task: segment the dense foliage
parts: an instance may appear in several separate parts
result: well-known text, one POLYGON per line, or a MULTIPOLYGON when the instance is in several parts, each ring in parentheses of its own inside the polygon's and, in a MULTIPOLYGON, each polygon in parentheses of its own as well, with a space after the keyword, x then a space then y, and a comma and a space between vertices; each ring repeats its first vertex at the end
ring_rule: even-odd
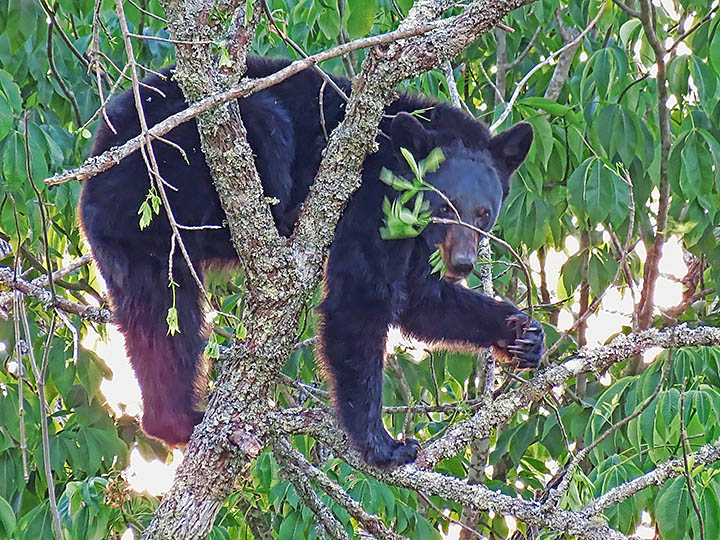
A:
MULTIPOLYGON (((679 322, 720 325, 717 290, 720 273, 720 23, 717 0, 664 0, 653 9, 659 45, 666 47, 667 97, 658 94, 658 61, 641 18, 618 4, 596 0, 538 0, 504 18, 513 33, 500 30, 484 35, 453 64, 457 88, 469 111, 491 124, 500 119, 519 81, 541 64, 524 84, 499 128, 524 119, 533 125, 536 141, 515 180, 495 232, 534 264, 530 291, 511 254, 495 245, 492 264, 496 293, 523 305, 532 303, 552 346, 571 323, 584 315, 609 288, 634 299, 623 325, 593 332, 602 336, 679 322), (677 306, 660 310, 644 297, 649 279, 663 295, 661 276, 647 271, 654 247, 664 240, 662 229, 683 247, 688 269, 681 277, 685 292, 677 306), (565 55, 549 57, 589 26, 603 6, 604 11, 572 51, 563 85, 556 91, 550 83, 565 55), (663 134, 660 101, 669 108, 669 129, 663 134), (559 276, 546 268, 550 260, 562 260, 559 276)), ((121 473, 135 445, 147 456, 168 457, 163 447, 141 436, 135 418, 113 414, 100 391, 100 381, 113 375, 101 357, 76 344, 92 329, 103 334, 104 327, 67 312, 67 323, 30 296, 13 306, 13 294, 0 294, 0 538, 37 539, 54 538, 41 432, 41 398, 48 404, 48 447, 55 495, 65 538, 116 538, 130 526, 141 531, 158 501, 128 489, 121 473)), ((93 0, 9 0, 0 3, 0 239, 13 248, 0 251, 0 266, 18 269, 26 280, 39 278, 87 252, 75 217, 80 184, 72 181, 48 190, 42 179, 79 164, 85 157, 100 103, 95 66, 99 65, 105 99, 127 61, 113 2, 100 2, 97 52, 93 47, 93 0)), ((611 425, 644 406, 642 412, 595 447, 575 477, 561 506, 575 510, 609 489, 720 437, 720 348, 685 348, 663 353, 647 364, 634 358, 616 365, 606 374, 579 378, 564 391, 521 413, 490 440, 488 487, 532 499, 576 450, 588 446, 611 425)), ((396 435, 404 431, 425 442, 471 414, 477 391, 477 358, 466 354, 433 352, 416 361, 400 346, 389 360, 384 394, 387 405, 468 403, 439 412, 388 414, 386 422, 396 435)), ((413 0, 269 1, 274 24, 261 23, 254 46, 255 53, 297 58, 299 54, 277 32, 284 32, 302 50, 310 54, 345 41, 394 29, 413 0)), ((613 528, 632 534, 646 510, 662 539, 720 538, 720 477, 717 465, 692 469, 688 475, 648 488, 604 513, 613 528)), ((218 517, 211 538, 246 539, 264 528, 281 539, 317 538, 314 515, 280 473, 272 453, 266 450, 253 464, 218 517)), ((436 510, 448 508, 450 519, 461 519, 461 506, 433 497, 430 505, 415 493, 383 484, 351 468, 311 438, 297 436, 293 445, 340 483, 369 512, 379 515, 399 533, 417 539, 439 537, 451 522, 436 510)), ((90 264, 53 282, 53 294, 81 303, 102 303, 100 277, 90 264)), ((132 33, 167 39, 158 0, 138 0, 125 6, 132 33)), ((315 363, 312 346, 304 344, 289 358, 283 374, 296 381, 318 387, 326 384, 315 363)), ((242 315, 243 276, 221 277, 211 287, 217 311, 242 315)), ((134 39, 137 62, 154 70, 173 61, 173 45, 163 40, 134 39)), ((324 395, 296 384, 277 385, 276 402, 283 405, 313 404, 324 395)), ((407 89, 450 100, 444 74, 432 71, 407 83, 407 89)), ((591 319, 579 322, 548 360, 565 359, 586 342, 591 319)), ((482 515, 477 530, 487 537, 506 538, 509 524, 503 515, 482 515)), ((328 61, 321 67, 342 76, 359 71, 364 51, 328 61)), ((465 478, 473 456, 469 452, 441 463, 436 470, 465 478)), ((355 523, 345 509, 323 497, 349 532, 355 523)), ((312 338, 316 324, 310 308, 298 342, 312 338)), ((219 315, 215 324, 242 335, 233 318, 219 315)), ((215 332, 207 352, 216 352, 225 337, 215 332)), ((515 384, 509 376, 498 374, 502 388, 515 384)), ((606 300, 599 310, 616 309, 606 300)))

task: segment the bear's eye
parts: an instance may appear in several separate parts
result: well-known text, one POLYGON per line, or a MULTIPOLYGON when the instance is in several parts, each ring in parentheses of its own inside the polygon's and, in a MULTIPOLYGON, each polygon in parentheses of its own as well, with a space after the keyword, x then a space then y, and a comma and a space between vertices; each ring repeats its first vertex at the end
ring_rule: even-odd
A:
POLYGON ((452 209, 449 204, 446 203, 441 206, 440 206, 438 210, 438 214, 441 216, 448 216, 454 214, 453 210, 452 209))
POLYGON ((490 219, 490 213, 488 209, 486 208, 475 209, 475 215, 477 222, 484 224, 486 224, 490 219))

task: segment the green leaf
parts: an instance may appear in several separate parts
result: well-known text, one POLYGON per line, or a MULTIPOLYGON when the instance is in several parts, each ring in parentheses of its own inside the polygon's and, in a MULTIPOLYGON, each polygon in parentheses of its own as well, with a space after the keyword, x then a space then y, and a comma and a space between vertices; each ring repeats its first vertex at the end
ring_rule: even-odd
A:
POLYGON ((19 452, 7 451, 0 454, 0 496, 7 500, 11 500, 17 491, 24 487, 22 472, 22 466, 19 457, 19 452))
POLYGON ((689 57, 685 55, 674 57, 669 64, 667 70, 667 77, 671 91, 678 96, 685 96, 688 92, 688 85, 690 73, 690 66, 689 57))
POLYGON ((590 166, 596 158, 588 158, 579 166, 572 173, 567 182, 567 188, 568 202, 575 215, 582 218, 587 215, 585 196, 585 186, 587 173, 590 166))
POLYGON ((278 540, 295 540, 302 537, 302 524, 300 512, 293 511, 282 518, 281 524, 278 533, 278 540))
POLYGON ((26 159, 26 154, 24 144, 24 138, 19 132, 14 131, 7 140, 3 156, 3 172, 5 179, 9 185, 18 188, 27 178, 25 157, 26 159))
POLYGON ((630 186, 624 182, 622 178, 613 171, 609 170, 610 175, 611 200, 609 201, 610 207, 610 221, 613 226, 617 228, 623 223, 630 213, 630 205, 631 201, 630 194, 630 186))
MULTIPOLYGON (((705 538, 716 538, 720 537, 720 501, 716 492, 710 483, 702 491, 699 504, 700 510, 703 520, 704 531, 705 538)), ((695 512, 691 511, 689 514, 691 528, 693 532, 693 538, 700 538, 699 529, 699 522, 695 512)))
POLYGON ((4 97, 7 101, 14 113, 18 114, 22 112, 22 99, 20 90, 17 84, 13 80, 11 76, 7 71, 0 69, 0 89, 4 97))
POLYGON ((660 535, 665 540, 680 540, 685 538, 685 533, 688 514, 688 500, 687 493, 685 489, 685 477, 680 477, 671 480, 663 487, 660 489, 654 505, 654 514, 660 535))
POLYGON ((623 24, 620 28, 619 33, 622 42, 627 48, 630 44, 630 42, 634 35, 636 30, 641 27, 641 21, 636 18, 632 18, 623 24))
POLYGON ((49 504, 45 503, 32 509, 26 514, 20 518, 18 526, 19 533, 18 540, 53 540, 54 536, 52 529, 52 518, 49 504))
POLYGON ((423 174, 421 174, 423 179, 425 174, 435 172, 440 166, 444 162, 445 158, 444 154, 441 148, 434 148, 428 155, 425 159, 421 161, 420 167, 423 174))
POLYGON ((695 141, 695 137, 688 137, 681 153, 682 157, 682 166, 680 172, 680 185, 683 195, 689 200, 693 200, 697 197, 700 179, 700 167, 697 154, 697 150, 695 141))
POLYGON ((528 97, 518 100, 518 104, 527 106, 537 110, 542 110, 554 116, 563 117, 571 111, 570 107, 549 99, 535 96, 536 97, 528 97))
POLYGON ((328 40, 334 40, 339 35, 341 23, 339 14, 336 5, 331 2, 328 7, 321 8, 321 12, 318 18, 318 23, 321 30, 328 40))
POLYGON ((610 83, 614 76, 614 57, 608 48, 602 48, 595 55, 593 67, 593 74, 596 86, 596 90, 601 97, 606 99, 610 92, 610 83))
POLYGON ((633 114, 624 107, 620 107, 618 116, 617 131, 614 135, 616 139, 619 139, 619 143, 617 146, 617 150, 627 167, 632 162, 636 155, 639 135, 638 135, 639 129, 633 114))
POLYGON ((377 7, 377 0, 348 0, 347 4, 347 8, 349 12, 347 22, 347 26, 348 33, 351 39, 356 39, 364 36, 368 34, 372 28, 377 7))
POLYGON ((620 106, 616 104, 610 104, 600 110, 592 125, 592 129, 596 133, 598 142, 602 145, 608 157, 612 159, 617 151, 618 138, 617 137, 617 128, 620 106))
POLYGON ((420 177, 420 170, 416 161, 410 150, 404 148, 400 148, 401 153, 410 167, 413 173, 416 177, 420 177))
POLYGON ((446 367, 451 376, 462 385, 467 381, 473 369, 476 360, 476 356, 472 355, 454 352, 448 352, 446 355, 446 367))
POLYGON ((172 306, 168 308, 166 316, 166 321, 168 329, 167 334, 171 336, 181 332, 180 330, 178 316, 178 311, 176 307, 172 306))
POLYGON ((553 136, 552 129, 548 120, 543 116, 538 116, 529 120, 533 127, 534 135, 532 143, 542 160, 543 167, 547 169, 547 164, 552 153, 553 147, 553 136))
POLYGON ((15 514, 11 506, 4 498, 0 497, 0 525, 5 538, 12 538, 17 524, 15 514))
POLYGON ((675 421, 680 409, 680 392, 675 388, 671 388, 666 391, 661 393, 658 411, 659 411, 666 426, 668 426, 675 421))
POLYGON ((713 36, 708 49, 708 55, 709 63, 713 68, 718 77, 720 77, 720 23, 715 25, 713 36))
POLYGON ((8 134, 11 130, 14 122, 14 118, 12 110, 10 106, 5 97, 0 96, 0 141, 4 139, 8 134))
POLYGON ((590 167, 586 176, 583 196, 585 201, 588 216, 592 222, 601 222, 609 215, 609 207, 608 202, 611 198, 610 181, 609 175, 603 163, 599 160, 595 160, 590 167))
POLYGON ((715 97, 717 86, 717 79, 708 67, 705 61, 695 56, 692 56, 691 65, 691 72, 699 93, 700 101, 708 115, 712 115, 713 110, 717 104, 717 100, 715 97))

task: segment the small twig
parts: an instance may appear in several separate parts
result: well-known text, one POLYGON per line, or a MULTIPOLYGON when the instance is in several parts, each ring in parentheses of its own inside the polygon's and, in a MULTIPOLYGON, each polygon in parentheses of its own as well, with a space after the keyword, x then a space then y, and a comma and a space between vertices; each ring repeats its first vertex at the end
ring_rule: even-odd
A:
MULTIPOLYGON (((613 488, 587 505, 579 511, 579 516, 583 518, 592 518, 607 509, 622 502, 645 488, 655 485, 661 486, 670 478, 674 478, 684 474, 682 459, 673 458, 659 465, 653 470, 641 476, 613 488)), ((688 461, 692 462, 694 466, 709 464, 720 460, 720 439, 711 444, 707 444, 688 456, 688 461)))
MULTIPOLYGON (((25 426, 24 387, 24 369, 22 345, 23 345, 22 335, 20 331, 20 318, 19 314, 21 309, 22 299, 19 291, 15 290, 13 297, 13 317, 15 344, 15 357, 17 364, 18 398, 18 409, 20 440, 20 447, 23 470, 23 476, 26 483, 29 479, 29 473, 27 455, 27 440, 25 426)), ((15 256, 14 275, 16 280, 21 268, 17 252, 15 256)))
POLYGON ((442 71, 445 77, 449 94, 453 105, 457 108, 471 115, 470 110, 461 97, 457 89, 457 83, 455 79, 451 62, 448 60, 442 64, 442 71))
POLYGON ((553 345, 545 352, 544 359, 549 358, 571 334, 587 321, 588 318, 596 311, 606 294, 617 282, 620 276, 626 268, 626 263, 633 237, 635 216, 635 205, 633 191, 633 186, 628 174, 625 174, 621 177, 628 187, 630 200, 628 222, 628 228, 625 245, 622 251, 614 277, 608 286, 598 295, 593 300, 585 311, 580 315, 572 326, 564 332, 553 345))
POLYGON ((673 350, 671 347, 668 359, 663 366, 661 377, 652 395, 647 398, 633 413, 607 428, 604 432, 589 445, 578 452, 567 467, 564 473, 563 478, 557 487, 550 491, 544 504, 548 508, 556 507, 561 497, 568 491, 574 473, 585 458, 609 436, 620 428, 626 425, 631 421, 639 416, 649 407, 659 394, 670 372, 673 360, 673 350))
POLYGON ((509 251, 516 260, 523 270, 526 280, 526 284, 528 292, 527 297, 527 311, 530 318, 532 318, 534 314, 532 299, 532 290, 533 284, 529 268, 525 263, 520 256, 508 243, 494 235, 459 219, 454 220, 445 218, 431 217, 429 222, 434 223, 450 225, 460 225, 468 228, 488 239, 499 244, 509 251))
POLYGON ((506 65, 506 70, 509 71, 515 67, 527 56, 537 40, 540 34, 543 29, 543 25, 538 25, 533 35, 524 50, 511 61, 506 65))
MULTIPOLYGON (((643 284, 639 303, 636 307, 639 328, 649 328, 653 315, 655 290, 659 269, 659 263, 667 234, 667 225, 670 203, 670 184, 668 176, 668 163, 672 140, 669 110, 667 106, 668 95, 666 66, 665 57, 667 53, 657 33, 655 8, 649 0, 640 0, 640 20, 649 44, 654 52, 657 69, 656 81, 657 89, 657 118, 660 141, 659 172, 659 198, 654 237, 652 243, 648 242, 646 259, 643 274, 643 284)), ((635 362, 631 362, 626 371, 633 373, 638 369, 635 362)))
POLYGON ((28 121, 29 111, 24 114, 24 134, 26 158, 26 172, 29 183, 35 194, 41 219, 41 223, 44 251, 46 262, 47 280, 50 292, 53 298, 55 297, 55 289, 52 270, 52 261, 50 255, 50 245, 48 237, 48 220, 40 191, 35 184, 33 180, 30 161, 31 157, 29 145, 29 140, 28 121))
POLYGON ((139 39, 159 41, 167 43, 185 45, 213 45, 215 42, 208 40, 177 40, 150 35, 145 35, 133 33, 128 33, 128 36, 139 39))
POLYGON ((25 295, 34 297, 44 305, 46 309, 54 308, 58 308, 68 313, 72 313, 92 322, 105 323, 111 321, 112 315, 108 309, 79 304, 58 296, 53 297, 49 291, 30 282, 15 276, 14 271, 7 267, 0 267, 0 285, 6 286, 12 290, 17 291, 25 295))
POLYGON ((416 491, 417 495, 419 495, 425 502, 429 506, 446 521, 455 524, 474 536, 483 540, 487 540, 487 538, 478 532, 460 521, 453 518, 446 514, 432 502, 432 500, 421 491, 416 491))
POLYGON ((700 540, 705 540, 704 525, 703 518, 695 496, 692 478, 688 456, 687 443, 687 432, 684 417, 686 390, 686 381, 683 380, 681 389, 680 404, 680 411, 681 443, 684 473, 687 485, 688 492, 693 508, 698 519, 699 532, 700 536, 700 540))
MULTIPOLYGON (((282 31, 275 21, 267 5, 266 0, 262 0, 262 4, 267 18, 272 25, 279 36, 304 59, 311 58, 296 42, 289 37, 286 32, 282 31)), ((346 103, 349 98, 334 80, 317 65, 312 65, 314 70, 323 80, 323 81, 331 86, 346 103)))
MULTIPOLYGON (((122 79, 128 82, 132 83, 132 78, 124 73, 130 65, 126 65, 123 69, 119 68, 108 55, 101 51, 98 51, 98 55, 111 65, 119 74, 122 79)), ((166 95, 156 87, 148 84, 139 79, 138 84, 142 87, 155 92, 162 97, 166 99, 166 95)), ((136 63, 135 65, 139 68, 155 74, 163 80, 167 77, 159 72, 155 71, 136 63)))
POLYGON ((495 92, 495 96, 500 103, 504 105, 506 104, 503 94, 500 90, 496 84, 488 74, 483 65, 481 61, 479 61, 478 64, 483 75, 495 92))
POLYGON ((47 4, 45 0, 38 0, 50 21, 48 28, 48 32, 56 30, 71 52, 88 70, 89 68, 89 62, 85 57, 75 46, 62 28, 57 22, 55 15, 56 15, 55 11, 47 4))
MULTIPOLYGON (((202 281, 199 276, 191 259, 182 238, 168 198, 152 145, 148 127, 143 108, 139 89, 140 85, 137 73, 135 55, 129 35, 129 31, 124 11, 122 0, 116 0, 116 8, 130 68, 132 83, 132 88, 134 99, 144 143, 140 148, 146 163, 147 169, 156 186, 166 212, 169 224, 173 232, 173 239, 176 240, 181 253, 191 275, 203 297, 207 299, 208 295, 202 281)), ((170 277, 172 277, 172 261, 170 261, 169 269, 170 277)))
POLYGON ((324 473, 309 463, 305 457, 296 450, 284 439, 277 439, 275 445, 275 452, 280 451, 284 460, 291 463, 300 468, 306 478, 313 481, 320 489, 342 507, 370 533, 380 540, 407 540, 406 538, 396 533, 387 527, 379 517, 367 513, 360 504, 347 494, 344 489, 332 480, 324 473))
POLYGON ((76 327, 72 323, 67 315, 62 311, 57 309, 53 311, 71 333, 73 337, 73 351, 72 360, 74 365, 77 366, 79 355, 79 335, 76 327))
POLYGON ((140 6, 133 0, 128 0, 128 2, 132 5, 139 11, 143 14, 151 17, 164 23, 167 23, 167 20, 162 17, 155 14, 149 11, 144 9, 140 6))
POLYGON ((568 436, 559 411, 557 401, 554 395, 550 391, 547 395, 544 400, 545 404, 550 407, 554 414, 569 455, 573 460, 575 456, 570 448, 570 444, 571 442, 568 436))
POLYGON ((52 27, 55 23, 51 20, 47 33, 46 50, 50 71, 53 77, 56 81, 70 103, 75 116, 76 124, 79 126, 83 124, 79 107, 75 96, 72 90, 68 87, 63 79, 59 74, 54 60, 52 39, 53 33, 52 27))
POLYGON ((327 83, 324 79, 319 91, 318 101, 320 117, 320 121, 326 145, 329 139, 325 118, 324 105, 324 93, 327 83))
POLYGON ((552 387, 560 385, 582 373, 600 372, 619 361, 640 353, 652 346, 666 348, 684 346, 720 344, 720 329, 706 326, 692 329, 683 324, 661 330, 651 329, 635 333, 618 335, 609 344, 594 348, 586 347, 577 352, 576 356, 558 365, 539 372, 517 389, 506 391, 495 399, 491 407, 479 409, 470 419, 459 422, 452 427, 448 436, 424 448, 418 459, 423 467, 431 467, 441 460, 455 455, 473 440, 486 436, 494 429, 510 420, 517 411, 541 399, 552 387))
MULTIPOLYGON (((431 23, 412 28, 393 31, 382 35, 359 39, 346 44, 340 45, 304 59, 298 60, 271 75, 258 79, 244 79, 229 89, 210 96, 156 124, 147 134, 153 137, 164 135, 179 125, 190 120, 211 109, 229 101, 247 96, 279 83, 293 75, 325 60, 331 59, 351 51, 388 43, 426 33, 436 28, 440 23, 431 23)), ((98 156, 89 157, 80 167, 54 175, 44 181, 49 185, 58 185, 75 179, 85 180, 109 169, 144 145, 145 136, 141 133, 120 146, 109 150, 98 156)), ((146 87, 159 91, 146 84, 146 87)))
POLYGON ((639 17, 640 13, 638 10, 632 8, 620 0, 613 0, 615 4, 628 14, 633 17, 639 17))
MULTIPOLYGON (((405 402, 409 405, 412 401, 412 392, 404 372, 398 362, 397 355, 393 354, 387 356, 386 365, 392 372, 405 402)), ((413 415, 412 409, 408 406, 405 413, 405 417, 403 421, 403 428, 402 430, 404 438, 410 438, 413 433, 413 429, 412 425, 413 415)))
POLYGON ((49 503, 56 540, 63 540, 62 527, 55 494, 55 488, 51 463, 47 404, 45 396, 45 379, 51 342, 54 335, 56 324, 56 318, 53 312, 40 367, 36 362, 30 329, 24 303, 20 303, 20 313, 15 313, 15 317, 21 317, 25 334, 25 338, 28 348, 28 354, 36 382, 40 407, 40 422, 42 443, 43 465, 47 486, 49 503))
POLYGON ((310 484, 303 468, 296 463, 291 452, 290 444, 285 438, 275 440, 274 453, 279 462, 281 475, 291 482, 300 498, 313 512, 326 535, 332 540, 349 540, 347 533, 341 524, 331 511, 320 499, 310 484))
POLYGON ((500 116, 490 127, 490 131, 494 132, 505 120, 512 110, 514 104, 528 80, 540 69, 551 62, 555 58, 567 50, 575 46, 588 34, 598 21, 602 15, 608 0, 604 0, 596 15, 586 28, 572 41, 566 44, 566 45, 550 54, 546 59, 535 66, 518 82, 514 91, 504 110, 500 116))
POLYGON ((314 397, 319 403, 323 403, 331 398, 330 393, 326 391, 296 380, 282 373, 278 373, 278 379, 284 383, 314 397))
POLYGON ((700 20, 694 24, 691 28, 686 31, 677 38, 666 51, 668 53, 672 53, 677 46, 689 36, 697 30, 704 24, 710 20, 711 20, 715 13, 720 10, 720 3, 711 10, 700 20))
MULTIPOLYGON (((190 162, 185 151, 181 146, 174 142, 161 136, 153 137, 153 139, 164 143, 178 151, 182 158, 184 162, 190 162)), ((178 189, 172 188, 176 191, 178 189)), ((168 185, 170 184, 165 184, 168 185)))

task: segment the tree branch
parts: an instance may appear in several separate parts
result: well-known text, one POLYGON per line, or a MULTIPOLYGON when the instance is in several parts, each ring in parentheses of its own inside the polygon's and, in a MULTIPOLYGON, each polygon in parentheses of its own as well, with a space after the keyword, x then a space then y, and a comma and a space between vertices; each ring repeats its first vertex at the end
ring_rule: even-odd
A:
POLYGON ((472 418, 454 425, 443 438, 436 441, 421 452, 417 463, 424 468, 431 468, 441 460, 455 455, 474 439, 486 436, 494 429, 510 420, 517 411, 538 401, 553 387, 560 385, 579 374, 588 372, 601 373, 614 363, 638 354, 653 346, 666 348, 682 346, 711 346, 720 345, 720 328, 703 326, 693 329, 685 325, 680 325, 662 330, 650 329, 641 332, 617 336, 610 344, 594 348, 582 348, 575 357, 560 364, 538 373, 524 385, 500 396, 489 409, 480 410, 472 418))

